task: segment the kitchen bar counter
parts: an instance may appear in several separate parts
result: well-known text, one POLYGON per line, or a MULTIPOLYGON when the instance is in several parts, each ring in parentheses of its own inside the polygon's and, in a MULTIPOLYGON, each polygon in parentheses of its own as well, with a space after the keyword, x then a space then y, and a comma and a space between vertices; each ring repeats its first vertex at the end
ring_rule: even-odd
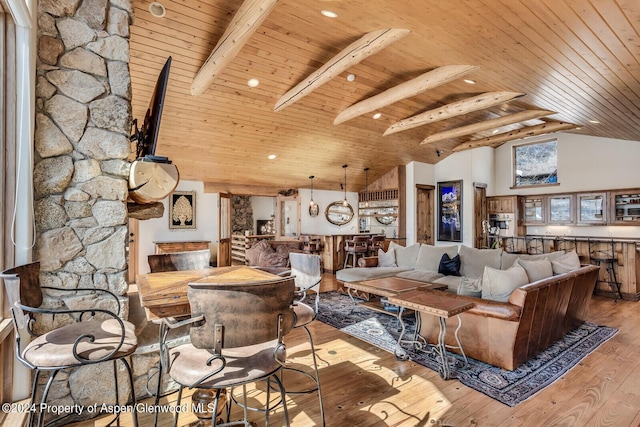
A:
MULTIPOLYGON (((343 268, 345 257, 344 247, 345 245, 345 241, 357 235, 369 236, 369 237, 374 235, 377 233, 361 233, 357 234, 351 233, 349 234, 339 234, 320 236, 323 241, 323 254, 322 252, 324 270, 328 272, 333 273, 343 268)), ((395 238, 387 237, 385 241, 385 249, 387 248, 389 243, 393 241, 398 244, 404 246, 406 241, 406 238, 395 238)))
MULTIPOLYGON (((594 264, 590 259, 589 242, 614 242, 617 263, 616 268, 617 281, 621 283, 622 296, 626 300, 640 301, 640 238, 618 238, 574 236, 528 235, 517 237, 502 237, 502 247, 506 252, 521 253, 537 253, 539 249, 543 248, 544 253, 551 252, 575 244, 576 251, 582 263, 587 264, 594 264)), ((611 296, 610 287, 605 283, 598 282, 596 290, 597 294, 611 296)), ((608 275, 603 264, 600 274, 600 280, 606 280, 608 275)))

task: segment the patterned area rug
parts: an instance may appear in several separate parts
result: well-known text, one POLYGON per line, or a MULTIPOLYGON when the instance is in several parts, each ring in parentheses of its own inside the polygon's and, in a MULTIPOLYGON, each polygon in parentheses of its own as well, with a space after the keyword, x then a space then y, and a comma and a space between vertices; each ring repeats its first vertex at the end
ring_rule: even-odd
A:
MULTIPOLYGON (((469 358, 469 365, 465 367, 463 357, 449 352, 452 376, 465 385, 511 407, 529 398, 552 383, 576 365, 584 358, 617 333, 618 329, 586 323, 568 334, 541 354, 525 363, 512 372, 469 358)), ((318 320, 383 349, 393 353, 401 330, 401 326, 395 315, 382 314, 363 307, 354 308, 350 298, 337 292, 321 293, 320 306, 318 320)), ((435 353, 427 351, 415 351, 405 344, 402 349, 410 359, 437 372, 439 364, 435 353)), ((405 317, 408 333, 412 333, 415 326, 413 316, 405 317)))

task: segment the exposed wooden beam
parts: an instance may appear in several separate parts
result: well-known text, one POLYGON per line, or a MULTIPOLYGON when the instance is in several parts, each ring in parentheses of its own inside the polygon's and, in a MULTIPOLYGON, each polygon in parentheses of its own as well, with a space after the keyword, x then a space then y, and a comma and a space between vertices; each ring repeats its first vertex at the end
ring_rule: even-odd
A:
POLYGON ((524 93, 510 92, 490 92, 452 103, 399 121, 390 126, 384 133, 384 136, 417 127, 427 124, 491 107, 524 96, 524 93))
POLYGON ((296 102, 330 80, 367 57, 372 55, 378 52, 392 43, 408 35, 412 31, 407 29, 385 29, 370 32, 348 46, 321 67, 283 95, 276 103, 273 111, 279 111, 296 102))
POLYGON ((547 122, 542 124, 523 128, 509 132, 475 140, 468 141, 455 147, 452 151, 457 152, 484 146, 497 147, 508 141, 560 131, 563 130, 578 128, 578 125, 564 122, 547 122))
POLYGON ((276 196, 284 189, 281 187, 276 187, 258 186, 239 184, 204 182, 204 193, 227 193, 235 195, 262 196, 276 196))
POLYGON ((448 139, 471 134, 512 124, 556 114, 555 112, 547 110, 525 110, 517 113, 464 126, 437 133, 429 136, 422 141, 420 145, 433 143, 448 139))
POLYGON ((334 126, 356 117, 362 115, 391 104, 403 99, 417 95, 427 90, 444 84, 452 81, 478 68, 477 66, 467 65, 446 65, 427 72, 416 78, 400 84, 381 93, 352 105, 340 113, 334 121, 334 126))
POLYGON ((268 16, 279 0, 245 0, 204 64, 200 69, 194 78, 191 87, 191 94, 195 96, 200 95, 206 91, 213 81, 235 57, 238 53, 268 16))

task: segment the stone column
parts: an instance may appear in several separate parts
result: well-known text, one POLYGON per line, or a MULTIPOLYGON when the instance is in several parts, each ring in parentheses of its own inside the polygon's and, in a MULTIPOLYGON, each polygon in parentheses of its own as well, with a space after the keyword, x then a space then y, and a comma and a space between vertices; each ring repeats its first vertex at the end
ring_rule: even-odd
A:
MULTIPOLYGON (((67 288, 100 287, 124 297, 128 287, 126 254, 128 177, 130 152, 131 88, 129 69, 129 26, 133 20, 133 8, 130 0, 39 0, 38 15, 38 38, 34 185, 37 240, 33 259, 41 261, 41 284, 67 288)), ((72 371, 68 377, 58 375, 51 397, 53 404, 98 404, 114 402, 112 371, 103 364, 72 371)), ((57 294, 46 294, 45 306, 64 308, 109 307, 107 302, 96 295, 63 297, 57 294)), ((122 396, 128 396, 128 381, 119 381, 122 396)), ((65 320, 56 318, 56 325, 65 320)))

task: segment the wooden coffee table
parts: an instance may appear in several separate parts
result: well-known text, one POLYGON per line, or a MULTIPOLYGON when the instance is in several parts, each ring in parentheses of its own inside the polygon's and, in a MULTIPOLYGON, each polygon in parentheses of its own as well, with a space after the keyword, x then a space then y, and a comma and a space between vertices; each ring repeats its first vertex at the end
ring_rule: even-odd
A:
POLYGON ((450 378, 450 371, 447 356, 447 348, 455 348, 459 349, 467 364, 467 359, 458 336, 458 331, 462 325, 462 321, 459 315, 463 312, 473 307, 473 303, 459 300, 445 294, 430 292, 424 288, 402 293, 396 296, 389 296, 389 302, 400 307, 398 317, 402 325, 402 332, 399 338, 397 347, 400 347, 400 342, 406 342, 403 338, 405 331, 405 326, 402 317, 402 311, 406 308, 411 309, 416 311, 416 325, 414 335, 414 339, 411 341, 418 350, 423 349, 423 344, 418 338, 420 329, 422 314, 438 316, 440 328, 437 345, 431 349, 438 354, 441 363, 440 370, 440 377, 446 380, 450 378), (458 325, 455 331, 456 346, 447 346, 445 342, 446 332, 446 320, 453 316, 458 316, 458 325))
POLYGON ((376 311, 395 316, 396 313, 385 310, 383 306, 379 300, 373 300, 362 302, 356 302, 352 291, 358 291, 381 297, 393 297, 411 291, 418 289, 446 289, 446 285, 436 284, 396 277, 388 277, 356 282, 345 282, 344 285, 355 307, 356 305, 366 307, 376 311))

